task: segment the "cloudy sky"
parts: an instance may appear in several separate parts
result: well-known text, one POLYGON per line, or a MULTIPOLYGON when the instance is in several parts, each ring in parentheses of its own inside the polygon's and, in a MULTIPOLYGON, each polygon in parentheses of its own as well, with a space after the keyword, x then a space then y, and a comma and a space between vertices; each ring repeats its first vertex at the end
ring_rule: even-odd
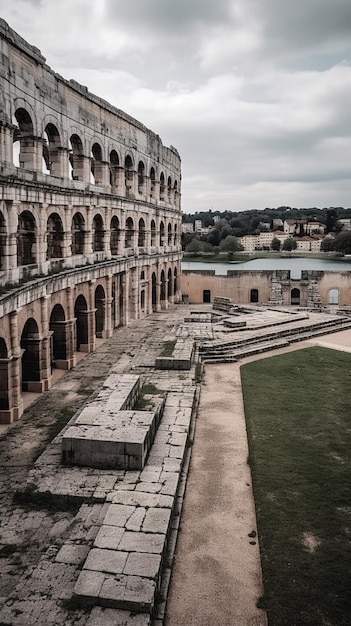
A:
POLYGON ((66 78, 73 78, 93 92, 132 115, 161 136, 165 145, 174 145, 182 155, 182 176, 183 210, 188 213, 203 210, 238 210, 286 205, 296 207, 351 206, 351 0, 0 0, 0 16, 25 39, 40 49, 51 67, 66 78))

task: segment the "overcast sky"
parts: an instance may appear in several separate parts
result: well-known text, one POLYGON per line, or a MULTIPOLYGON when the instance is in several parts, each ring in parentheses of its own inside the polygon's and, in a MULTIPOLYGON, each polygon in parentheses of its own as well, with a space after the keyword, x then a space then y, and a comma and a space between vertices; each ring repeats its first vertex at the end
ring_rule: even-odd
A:
POLYGON ((182 205, 185 212, 208 210, 238 210, 286 205, 296 207, 351 206, 351 0, 0 0, 0 16, 25 39, 39 48, 53 69, 68 79, 73 78, 117 107, 124 110, 160 135, 165 145, 174 145, 182 157, 182 205))

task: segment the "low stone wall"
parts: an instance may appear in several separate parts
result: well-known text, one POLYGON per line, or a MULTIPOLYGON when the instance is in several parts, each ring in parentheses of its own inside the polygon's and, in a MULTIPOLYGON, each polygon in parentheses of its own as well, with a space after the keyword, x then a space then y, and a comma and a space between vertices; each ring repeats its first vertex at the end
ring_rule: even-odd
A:
POLYGON ((155 365, 156 369, 167 370, 173 369, 176 370, 189 370, 191 367, 194 349, 194 343, 193 339, 187 338, 186 339, 178 338, 172 356, 166 357, 159 356, 155 360, 155 365))

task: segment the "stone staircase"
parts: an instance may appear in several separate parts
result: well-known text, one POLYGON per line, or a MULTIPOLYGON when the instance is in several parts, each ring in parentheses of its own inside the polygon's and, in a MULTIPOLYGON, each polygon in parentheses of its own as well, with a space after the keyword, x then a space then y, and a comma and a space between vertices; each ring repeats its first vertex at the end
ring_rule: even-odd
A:
MULTIPOLYGON (((233 362, 245 357, 285 347, 295 342, 304 341, 316 337, 327 334, 341 331, 351 327, 351 320, 347 318, 338 318, 334 317, 328 320, 323 320, 319 322, 312 322, 306 321, 303 326, 292 328, 281 328, 268 332, 260 333, 234 340, 226 341, 206 342, 199 346, 199 356, 202 362, 213 363, 233 362)), ((260 326, 260 330, 265 329, 260 326)))

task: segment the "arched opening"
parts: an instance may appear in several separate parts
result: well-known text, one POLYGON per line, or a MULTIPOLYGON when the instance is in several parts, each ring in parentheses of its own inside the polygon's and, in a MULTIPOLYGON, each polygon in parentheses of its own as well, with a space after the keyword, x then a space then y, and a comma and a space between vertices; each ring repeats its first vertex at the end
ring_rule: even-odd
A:
POLYGON ((61 258, 63 255, 62 251, 63 233, 63 228, 62 221, 60 217, 57 213, 54 213, 49 216, 47 223, 47 259, 56 258, 61 258))
POLYGON ((151 220, 151 246, 155 246, 156 244, 156 225, 154 220, 151 220))
POLYGON ((160 179, 160 200, 163 201, 165 200, 165 177, 163 172, 161 172, 160 179))
POLYGON ((83 295, 79 295, 75 302, 74 311, 74 316, 76 319, 76 351, 85 351, 84 349, 88 343, 88 326, 87 303, 85 298, 83 295))
POLYGON ((152 310, 155 311, 157 310, 157 280, 156 275, 153 271, 152 276, 152 310))
POLYGON ((28 383, 34 381, 40 381, 40 347, 38 329, 37 323, 33 318, 29 318, 26 323, 23 329, 20 342, 20 346, 22 351, 22 391, 29 391, 28 383))
POLYGON ((156 179, 155 171, 154 167, 151 167, 150 172, 150 197, 154 197, 155 193, 156 179))
POLYGON ((145 222, 143 218, 140 218, 139 222, 138 231, 138 247, 144 247, 145 245, 145 222))
POLYGON ((20 108, 16 110, 12 122, 16 128, 13 135, 13 162, 15 166, 30 170, 35 170, 34 130, 31 117, 25 109, 20 108))
POLYGON ((130 155, 125 156, 124 170, 125 168, 125 182, 126 196, 128 197, 132 197, 133 174, 133 161, 130 155))
POLYGON ((162 270, 160 276, 160 300, 162 301, 166 300, 166 289, 165 274, 164 270, 162 270))
POLYGON ((6 225, 4 217, 1 211, 0 212, 0 269, 2 269, 4 260, 6 243, 6 225))
POLYGON ((167 276, 167 296, 169 300, 170 300, 173 294, 172 293, 173 284, 172 277, 172 270, 169 268, 167 276))
POLYGON ((95 334, 97 338, 103 338, 103 333, 105 326, 105 292, 102 286, 98 285, 95 291, 95 334))
POLYGON ((172 245, 172 227, 171 223, 168 223, 168 230, 167 243, 169 246, 172 245))
POLYGON ((139 160, 138 169, 138 193, 140 194, 144 194, 145 192, 145 167, 143 162, 139 160))
POLYGON ((112 190, 112 192, 117 193, 118 185, 118 177, 119 159, 118 155, 115 149, 110 152, 110 183, 112 190))
POLYGON ((335 288, 329 290, 328 299, 329 304, 335 305, 339 304, 339 290, 335 288))
POLYGON ((159 240, 159 244, 161 247, 164 246, 165 228, 163 221, 161 221, 160 224, 160 231, 159 236, 160 234, 159 240))
POLYGON ((34 264, 35 260, 36 227, 35 219, 31 212, 27 211, 23 211, 19 216, 18 221, 17 244, 17 262, 18 266, 34 264))
POLYGON ((259 293, 258 289, 251 289, 250 292, 250 303, 258 303, 259 301, 259 293))
POLYGON ((102 167, 103 163, 102 152, 101 146, 96 142, 92 145, 91 154, 91 175, 90 182, 96 185, 103 185, 103 171, 102 167))
POLYGON ((43 149, 42 160, 43 172, 57 177, 61 176, 60 157, 60 151, 61 143, 59 133, 55 125, 51 123, 46 126, 44 133, 43 149))
POLYGON ((291 291, 291 305, 300 305, 300 290, 297 288, 293 288, 291 291))
POLYGON ((94 216, 92 225, 93 227, 93 252, 104 251, 104 227, 102 218, 100 214, 94 216))
POLYGON ((174 268, 174 285, 173 289, 174 291, 174 295, 176 295, 178 290, 178 283, 177 268, 174 268))
POLYGON ((125 224, 125 248, 128 248, 133 247, 134 235, 134 223, 132 218, 128 217, 125 224))
POLYGON ((6 342, 3 338, 0 338, 0 410, 9 410, 8 385, 8 354, 6 342))
POLYGON ((69 145, 70 145, 69 160, 70 168, 70 172, 72 180, 77 180, 84 181, 84 155, 83 146, 82 142, 80 138, 77 134, 73 134, 70 138, 69 145))
POLYGON ((116 256, 118 255, 119 250, 120 230, 119 221, 117 216, 113 216, 111 220, 110 229, 110 247, 111 255, 116 256))
POLYGON ((177 224, 175 224, 174 227, 174 239, 173 241, 175 247, 177 244, 177 224))
POLYGON ((211 291, 209 289, 205 289, 204 291, 203 289, 203 303, 211 303, 211 291))
POLYGON ((168 177, 167 182, 167 190, 168 202, 172 201, 171 200, 172 194, 172 184, 171 177, 168 177))
POLYGON ((84 219, 81 213, 78 212, 74 214, 72 221, 72 255, 79 255, 83 254, 84 250, 84 243, 85 233, 84 229, 85 225, 84 219))
POLYGON ((57 361, 66 360, 67 356, 66 337, 66 330, 65 313, 62 305, 56 304, 53 308, 50 317, 49 328, 52 333, 51 340, 51 360, 52 366, 57 367, 57 361))

